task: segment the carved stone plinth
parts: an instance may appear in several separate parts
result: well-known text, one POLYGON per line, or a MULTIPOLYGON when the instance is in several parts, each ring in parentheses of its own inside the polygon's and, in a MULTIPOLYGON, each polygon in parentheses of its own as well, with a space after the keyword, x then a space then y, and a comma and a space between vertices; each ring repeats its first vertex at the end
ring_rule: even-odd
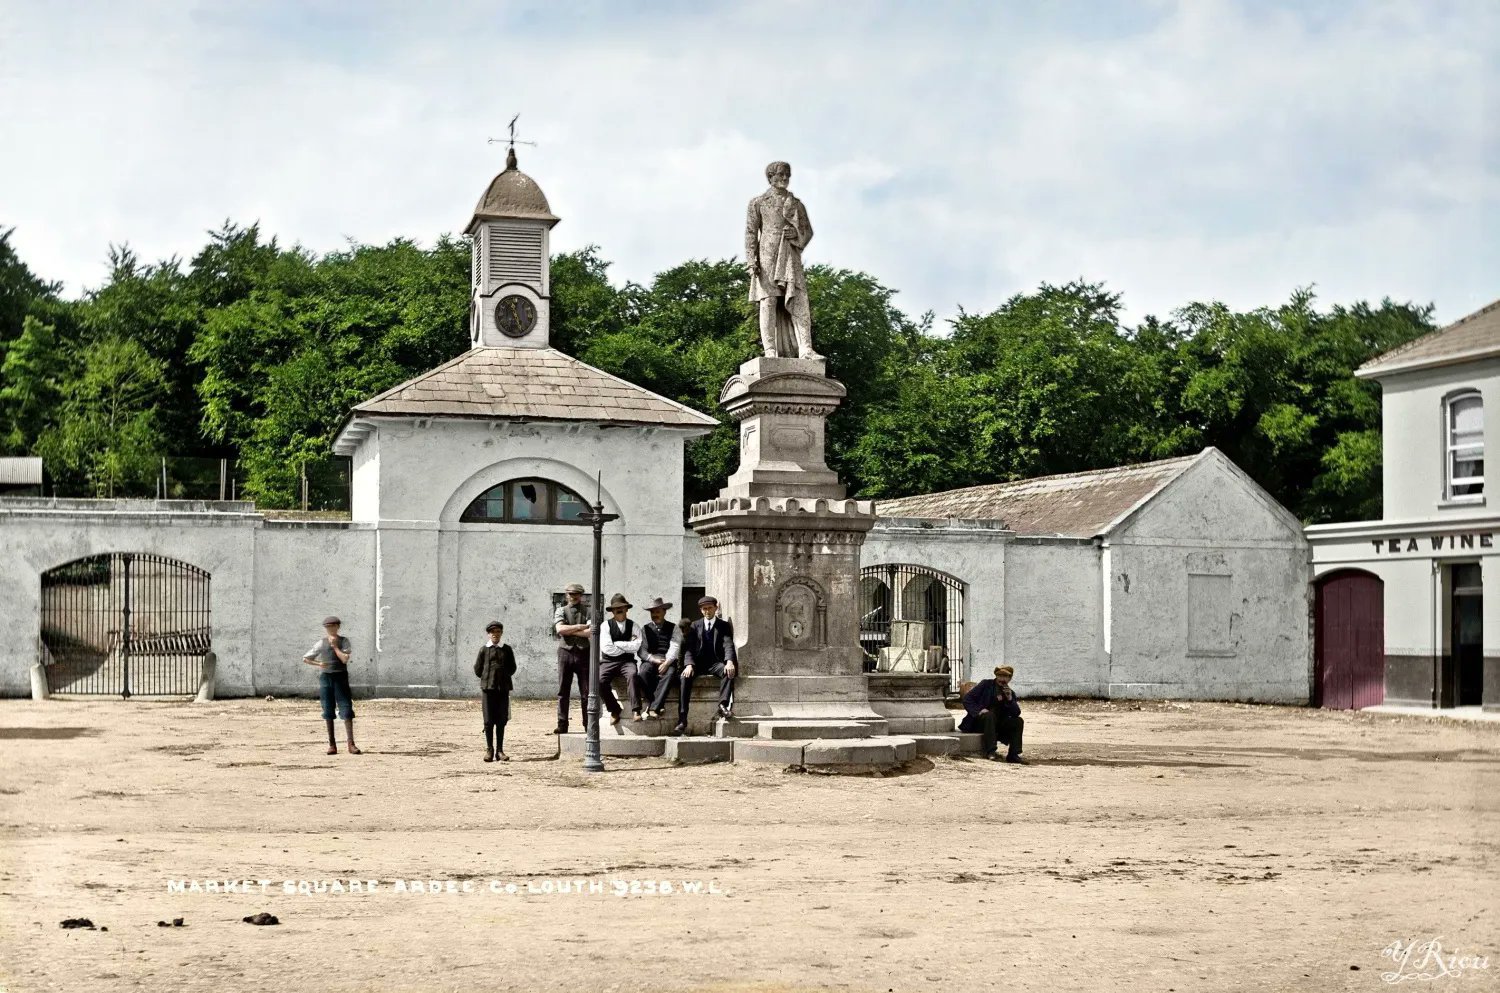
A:
POLYGON ((727 379, 719 403, 740 427, 740 465, 721 492, 721 497, 789 496, 843 498, 846 490, 825 462, 825 421, 847 395, 844 385, 826 376, 824 359, 758 358, 742 364, 738 374, 727 379))
POLYGON ((758 359, 746 363, 724 388, 720 403, 742 425, 742 462, 717 499, 692 506, 691 521, 705 548, 707 587, 734 624, 741 671, 735 690, 736 717, 868 722, 873 733, 884 733, 884 720, 870 707, 858 636, 858 587, 860 548, 874 521, 873 502, 843 499, 845 490, 824 462, 824 421, 846 394, 843 385, 824 376, 822 360, 758 359))

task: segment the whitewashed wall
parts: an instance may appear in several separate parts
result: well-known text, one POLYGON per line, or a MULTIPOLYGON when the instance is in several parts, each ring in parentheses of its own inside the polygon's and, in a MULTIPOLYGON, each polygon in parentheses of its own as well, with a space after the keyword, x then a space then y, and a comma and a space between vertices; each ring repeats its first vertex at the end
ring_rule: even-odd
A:
POLYGON ((621 593, 642 606, 655 594, 676 601, 683 586, 685 537, 680 516, 684 432, 629 428, 580 430, 574 426, 449 422, 437 429, 387 424, 355 454, 355 522, 266 522, 247 504, 209 506, 74 500, 54 511, 0 510, 0 694, 27 695, 40 622, 40 573, 83 555, 114 551, 153 552, 181 559, 211 572, 211 620, 221 695, 314 693, 317 672, 299 662, 329 612, 341 616, 355 651, 350 680, 359 695, 470 696, 477 692, 471 664, 487 620, 500 619, 518 656, 517 693, 544 697, 556 692, 556 641, 551 635, 551 596, 570 582, 591 583, 591 528, 578 526, 468 524, 458 521, 469 502, 491 486, 519 476, 553 479, 592 499, 601 470, 605 510, 622 516, 605 527, 603 594, 621 593))
POLYGON ((254 542, 260 519, 245 502, 215 505, 181 501, 87 500, 10 500, 0 503, 0 695, 30 695, 30 669, 38 657, 41 599, 41 573, 81 557, 114 552, 152 553, 180 560, 211 572, 210 607, 220 678, 230 685, 249 688, 253 656, 254 542))
MULTIPOLYGON (((1006 616, 1003 661, 1015 669, 1014 681, 1018 688, 1037 695, 1104 696, 1105 657, 1099 548, 1092 542, 1072 539, 1018 538, 1006 548, 1006 579, 1003 609, 1006 616)), ((976 667, 978 676, 989 676, 989 670, 976 667)))
MULTIPOLYGON (((1417 521, 1480 516, 1485 513, 1484 504, 1443 502, 1445 445, 1444 398, 1460 390, 1479 389, 1484 401, 1485 440, 1490 464, 1497 464, 1492 454, 1500 444, 1500 360, 1486 360, 1392 375, 1382 379, 1383 515, 1386 521, 1417 521)), ((1493 493, 1499 480, 1488 485, 1493 493)))
POLYGON ((1312 663, 1309 636, 1309 550, 1299 522, 1223 459, 1201 459, 1110 536, 1105 544, 1109 578, 1109 657, 1108 694, 1112 697, 1219 699, 1306 704, 1311 689, 1312 663))

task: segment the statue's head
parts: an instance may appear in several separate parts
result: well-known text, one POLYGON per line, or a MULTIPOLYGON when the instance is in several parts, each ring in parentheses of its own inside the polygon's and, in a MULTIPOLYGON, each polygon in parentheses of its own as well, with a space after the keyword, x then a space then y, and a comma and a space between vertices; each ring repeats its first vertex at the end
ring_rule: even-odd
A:
POLYGON ((788 162, 780 161, 771 162, 766 168, 765 174, 772 186, 780 190, 786 189, 791 175, 791 167, 788 162))

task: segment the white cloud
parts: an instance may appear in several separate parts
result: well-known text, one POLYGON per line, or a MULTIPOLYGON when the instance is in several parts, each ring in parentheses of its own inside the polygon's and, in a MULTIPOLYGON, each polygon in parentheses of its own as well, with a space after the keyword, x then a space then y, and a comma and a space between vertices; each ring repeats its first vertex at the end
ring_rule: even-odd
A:
POLYGON ((788 158, 817 232, 809 260, 874 272, 910 312, 987 309, 1043 280, 1104 279, 1136 318, 1209 297, 1241 307, 1280 303, 1294 286, 1316 283, 1325 302, 1389 296, 1436 302, 1440 319, 1454 319, 1500 295, 1500 138, 1493 129, 1500 75, 1500 14, 1489 0, 1332 5, 1207 2, 1077 5, 933 4, 921 19, 907 3, 411 5, 43 4, 13 7, 0 42, 0 218, 33 268, 77 291, 101 281, 107 244, 127 240, 146 258, 192 254, 226 216, 315 249, 460 230, 502 156, 486 143, 517 110, 537 146, 519 152, 563 219, 553 243, 561 251, 597 242, 619 278, 641 280, 685 258, 737 255, 745 201, 761 189, 765 161, 788 158))

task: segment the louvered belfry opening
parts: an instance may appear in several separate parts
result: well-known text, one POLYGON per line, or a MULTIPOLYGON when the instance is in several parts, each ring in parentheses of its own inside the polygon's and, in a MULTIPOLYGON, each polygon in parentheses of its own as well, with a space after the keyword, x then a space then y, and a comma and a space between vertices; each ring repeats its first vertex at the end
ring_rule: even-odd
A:
POLYGON ((539 226, 490 222, 484 226, 484 236, 487 240, 488 269, 486 275, 488 290, 510 283, 523 283, 539 290, 543 283, 543 231, 539 226))
POLYGON ((140 553, 109 553, 78 559, 45 572, 41 578, 40 652, 45 667, 49 692, 56 694, 139 696, 191 696, 198 691, 204 657, 211 648, 210 611, 210 573, 189 564, 162 556, 140 553))

